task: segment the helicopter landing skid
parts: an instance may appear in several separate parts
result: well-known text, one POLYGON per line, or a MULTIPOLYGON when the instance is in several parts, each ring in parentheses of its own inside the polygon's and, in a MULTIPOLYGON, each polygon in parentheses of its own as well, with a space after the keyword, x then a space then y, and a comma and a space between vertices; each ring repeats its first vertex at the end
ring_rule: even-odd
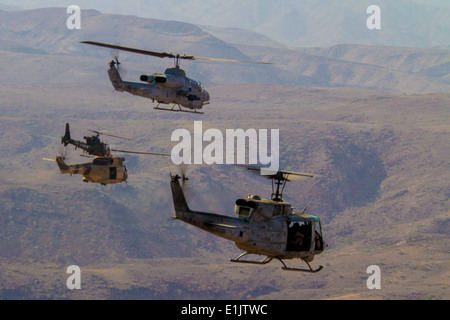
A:
POLYGON ((263 265, 270 263, 273 259, 274 258, 267 257, 262 261, 257 261, 243 260, 239 260, 243 257, 250 254, 251 253, 245 252, 244 252, 235 259, 230 259, 231 262, 238 263, 256 264, 263 265))
POLYGON ((309 269, 295 268, 291 268, 287 267, 285 263, 280 259, 278 259, 283 265, 282 270, 289 271, 303 272, 310 273, 317 273, 323 269, 323 266, 318 266, 320 267, 314 270, 307 261, 303 260, 307 265, 308 265, 309 269))
MULTIPOLYGON (((294 268, 290 268, 286 265, 282 259, 278 258, 276 258, 277 260, 281 262, 283 266, 281 270, 290 271, 300 272, 311 273, 316 273, 322 270, 324 266, 318 266, 320 267, 316 269, 312 269, 312 268, 308 262, 304 260, 301 261, 303 261, 308 265, 309 269, 294 268)), ((270 263, 274 258, 268 257, 261 261, 241 260, 244 256, 251 254, 247 252, 244 252, 235 259, 230 259, 231 262, 238 263, 254 264, 263 265, 270 263)))
POLYGON ((174 112, 195 113, 193 114, 204 114, 203 112, 199 112, 194 109, 194 111, 185 110, 179 105, 172 105, 174 106, 170 109, 165 108, 161 108, 160 109, 159 104, 155 107, 153 108, 156 110, 160 110, 174 112), (178 106, 178 109, 175 108, 178 106))

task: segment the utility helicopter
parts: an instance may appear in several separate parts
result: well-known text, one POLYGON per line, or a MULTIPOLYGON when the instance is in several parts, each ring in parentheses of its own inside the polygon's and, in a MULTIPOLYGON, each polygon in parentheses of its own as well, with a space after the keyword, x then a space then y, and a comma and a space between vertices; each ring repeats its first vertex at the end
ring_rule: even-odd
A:
POLYGON ((200 110, 206 105, 209 104, 210 96, 200 82, 187 77, 185 71, 180 68, 180 60, 201 60, 250 63, 263 64, 272 64, 265 62, 247 61, 196 57, 189 55, 184 55, 162 52, 157 52, 91 41, 83 41, 80 43, 91 45, 140 54, 162 58, 173 58, 175 62, 174 68, 167 68, 164 73, 143 74, 140 78, 142 83, 123 81, 119 72, 118 68, 121 64, 117 57, 109 63, 108 75, 115 90, 121 92, 127 92, 137 96, 151 99, 159 104, 153 109, 177 112, 183 112, 203 114, 200 110), (172 108, 161 108, 160 104, 173 104, 172 108))
POLYGON ((105 186, 109 184, 114 184, 126 182, 128 178, 128 174, 126 166, 123 164, 126 158, 112 156, 104 157, 95 157, 92 162, 88 163, 76 164, 70 165, 65 163, 63 156, 59 155, 54 159, 43 158, 44 160, 51 161, 56 161, 61 173, 70 175, 77 174, 83 175, 83 181, 86 182, 97 183, 105 186))
MULTIPOLYGON (((319 272, 323 267, 313 269, 310 265, 316 255, 323 253, 327 245, 323 238, 320 218, 306 214, 307 207, 301 213, 296 213, 289 203, 283 201, 282 196, 287 182, 297 179, 313 178, 315 175, 288 171, 279 171, 265 176, 272 180, 272 200, 263 199, 259 196, 253 195, 236 201, 235 212, 239 217, 233 217, 191 210, 188 205, 183 191, 182 184, 189 179, 184 175, 171 175, 171 187, 175 211, 174 219, 180 220, 220 237, 233 241, 238 248, 245 251, 230 262, 264 265, 276 259, 282 263, 282 270, 315 273, 319 272), (288 267, 283 260, 296 259, 300 259, 308 265, 308 269, 288 267), (243 260, 246 255, 261 255, 266 257, 263 261, 243 260)), ((254 171, 260 171, 262 168, 249 167, 248 169, 254 171)))
POLYGON ((124 163, 126 158, 113 156, 110 151, 134 154, 153 155, 170 157, 170 154, 130 151, 111 149, 108 144, 100 140, 99 135, 105 135, 122 139, 131 140, 126 138, 104 133, 99 131, 89 130, 97 134, 93 136, 84 136, 85 142, 71 139, 69 123, 66 123, 65 135, 61 137, 61 142, 66 148, 69 144, 74 146, 83 150, 82 156, 89 157, 94 156, 93 162, 78 164, 74 164, 70 165, 65 163, 65 156, 59 155, 54 159, 44 158, 43 160, 56 162, 62 174, 78 174, 83 175, 83 181, 86 182, 98 183, 104 185, 126 182, 128 177, 128 172, 124 163))

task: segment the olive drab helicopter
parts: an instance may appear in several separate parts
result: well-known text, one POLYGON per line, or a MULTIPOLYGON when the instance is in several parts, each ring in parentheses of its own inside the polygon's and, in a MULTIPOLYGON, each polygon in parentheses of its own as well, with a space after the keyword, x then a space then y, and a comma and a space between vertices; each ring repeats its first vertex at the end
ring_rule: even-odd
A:
POLYGON ((97 135, 89 136, 84 136, 85 142, 75 140, 71 138, 70 129, 69 123, 66 122, 65 135, 61 137, 61 143, 66 147, 70 144, 74 146, 76 150, 78 148, 82 149, 85 154, 92 156, 103 157, 107 157, 111 156, 111 151, 115 152, 133 154, 149 155, 170 156, 170 155, 162 153, 157 153, 134 151, 130 151, 114 149, 111 149, 108 144, 100 140, 100 135, 103 135, 117 138, 125 140, 133 140, 131 139, 101 132, 100 131, 90 130, 89 131, 94 133, 97 135))
POLYGON ((61 142, 66 148, 69 144, 74 146, 83 150, 83 156, 89 157, 94 156, 93 162, 78 164, 66 164, 64 156, 59 155, 54 159, 43 158, 44 160, 56 162, 62 174, 78 174, 83 175, 83 181, 86 182, 98 183, 102 185, 121 183, 127 181, 128 175, 126 166, 124 164, 126 158, 113 156, 110 151, 125 153, 147 155, 170 156, 170 154, 130 151, 111 149, 109 145, 99 139, 99 135, 105 135, 122 139, 131 140, 126 138, 91 130, 90 131, 97 134, 93 136, 84 136, 85 142, 71 139, 69 123, 66 123, 65 135, 61 137, 61 142))
MULTIPOLYGON (((287 171, 279 171, 265 176, 272 180, 272 200, 267 200, 255 195, 236 200, 235 212, 239 217, 233 217, 191 210, 187 204, 181 183, 188 180, 184 175, 171 175, 171 186, 175 212, 174 219, 180 220, 218 236, 234 242, 236 246, 244 252, 235 259, 230 260, 231 262, 264 265, 276 259, 282 263, 282 270, 314 273, 319 272, 323 267, 312 269, 309 263, 313 260, 315 256, 324 252, 326 245, 323 238, 320 218, 305 213, 306 209, 299 213, 295 213, 291 205, 282 200, 282 195, 287 182, 296 178, 303 179, 315 177, 314 175, 287 171), (300 259, 308 265, 309 269, 288 267, 283 260, 296 259, 300 259), (244 260, 245 255, 265 255, 265 260, 260 261, 244 260)), ((260 170, 260 168, 249 167, 248 170, 260 170)))
POLYGON ((137 96, 148 98, 158 103, 154 109, 178 112, 185 112, 203 114, 200 110, 206 105, 209 104, 210 96, 200 82, 187 77, 185 71, 180 68, 180 60, 201 60, 266 64, 272 64, 265 62, 246 61, 223 59, 205 58, 162 52, 156 52, 91 41, 82 41, 81 43, 118 50, 162 58, 173 58, 176 65, 172 68, 167 68, 164 73, 143 74, 140 78, 141 83, 123 81, 118 70, 120 63, 117 57, 109 63, 108 75, 115 90, 121 92, 127 92, 137 96), (161 108, 160 104, 173 104, 172 108, 161 108))

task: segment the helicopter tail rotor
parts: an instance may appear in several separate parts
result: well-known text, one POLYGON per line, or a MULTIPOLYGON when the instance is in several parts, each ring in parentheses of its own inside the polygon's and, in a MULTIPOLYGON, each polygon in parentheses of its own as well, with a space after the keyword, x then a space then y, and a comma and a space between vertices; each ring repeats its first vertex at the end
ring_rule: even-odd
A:
POLYGON ((195 196, 195 193, 192 188, 189 182, 190 178, 186 175, 189 170, 189 166, 183 163, 179 165, 174 166, 176 167, 175 174, 171 174, 172 180, 179 180, 180 182, 181 189, 188 199, 187 202, 189 204, 195 196))
POLYGON ((177 174, 173 176, 171 173, 171 186, 173 199, 174 203, 175 213, 175 219, 180 218, 183 214, 183 212, 188 212, 190 211, 188 203, 186 200, 186 197, 182 186, 184 178, 183 178, 177 174), (182 179, 182 183, 179 182, 180 179, 182 179))
POLYGON ((189 181, 189 177, 188 179, 187 174, 188 166, 184 163, 177 166, 179 173, 179 175, 181 179, 181 186, 184 190, 187 185, 187 181, 189 181))
POLYGON ((111 48, 111 55, 113 59, 110 63, 110 67, 116 66, 117 71, 118 71, 121 76, 126 77, 127 72, 122 66, 122 64, 119 59, 120 57, 120 52, 119 50, 115 48, 111 48))

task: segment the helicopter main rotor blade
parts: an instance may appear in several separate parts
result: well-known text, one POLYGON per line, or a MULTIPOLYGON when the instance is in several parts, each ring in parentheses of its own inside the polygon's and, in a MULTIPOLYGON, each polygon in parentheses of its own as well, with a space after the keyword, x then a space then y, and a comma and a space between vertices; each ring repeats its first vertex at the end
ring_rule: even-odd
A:
POLYGON ((189 60, 205 60, 210 61, 233 62, 245 63, 262 64, 273 64, 268 62, 248 61, 240 60, 224 59, 210 58, 198 57, 186 55, 181 56, 180 54, 175 54, 163 52, 156 52, 145 50, 127 47, 120 46, 91 41, 81 41, 81 43, 119 50, 140 54, 153 56, 163 58, 171 58, 189 60))
POLYGON ((153 155, 162 156, 171 157, 171 155, 170 154, 158 153, 145 152, 131 151, 119 150, 113 149, 110 151, 124 153, 134 154, 149 155, 153 155))
POLYGON ((190 56, 181 56, 180 59, 199 60, 213 61, 230 62, 248 63, 257 64, 264 64, 269 65, 274 63, 267 62, 253 61, 237 60, 227 59, 209 58, 198 57, 190 56))
POLYGON ((162 52, 156 52, 145 50, 128 47, 121 46, 117 45, 107 44, 98 42, 90 41, 81 41, 80 43, 92 45, 102 47, 118 50, 130 52, 140 54, 153 56, 161 58, 176 58, 177 56, 170 53, 162 52))
POLYGON ((109 134, 103 132, 92 130, 88 130, 90 131, 97 134, 102 135, 113 137, 126 140, 132 141, 133 139, 123 137, 115 135, 109 134))
POLYGON ((267 169, 261 167, 255 166, 247 166, 246 168, 251 171, 259 171, 261 175, 262 175, 270 179, 277 179, 290 181, 306 179, 307 178, 314 178, 315 176, 314 174, 306 173, 294 172, 292 171, 280 170, 276 172, 272 172, 267 169), (264 171, 265 171, 269 174, 264 175, 264 171))

